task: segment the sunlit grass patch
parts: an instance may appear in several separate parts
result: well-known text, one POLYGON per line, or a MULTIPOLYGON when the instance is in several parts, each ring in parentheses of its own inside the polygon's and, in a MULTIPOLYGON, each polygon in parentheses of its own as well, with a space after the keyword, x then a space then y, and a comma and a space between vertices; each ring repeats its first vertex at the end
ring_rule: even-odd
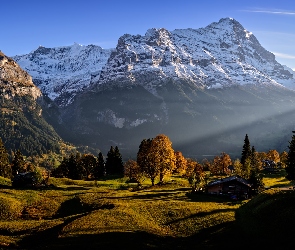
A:
POLYGON ((7 196, 0 194, 0 216, 1 220, 11 220, 16 219, 21 217, 22 211, 22 210, 24 206, 20 201, 12 197, 7 196))
POLYGON ((292 185, 292 182, 286 179, 286 172, 284 169, 280 169, 280 170, 271 173, 265 172, 263 174, 263 180, 265 187, 270 188, 283 187, 292 185))
POLYGON ((1 176, 0 177, 0 185, 3 186, 11 186, 11 180, 7 178, 5 178, 1 176))

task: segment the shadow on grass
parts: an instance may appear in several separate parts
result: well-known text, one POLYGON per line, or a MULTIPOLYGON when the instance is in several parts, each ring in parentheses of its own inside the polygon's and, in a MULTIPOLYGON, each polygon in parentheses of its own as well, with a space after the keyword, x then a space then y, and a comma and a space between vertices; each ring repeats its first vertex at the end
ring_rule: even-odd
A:
POLYGON ((223 204, 226 203, 229 205, 233 205, 240 204, 242 203, 242 200, 236 200, 238 201, 232 200, 229 196, 223 195, 219 195, 204 193, 195 193, 189 192, 185 194, 190 200, 192 202, 206 202, 223 203, 223 204))
MULTIPOLYGON (((276 245, 273 241, 269 242, 265 239, 249 238, 235 222, 226 222, 228 223, 221 224, 208 228, 202 230, 197 234, 187 237, 182 237, 160 236, 142 231, 122 232, 107 232, 99 234, 95 234, 91 235, 87 234, 73 237, 58 237, 58 233, 64 225, 60 225, 48 230, 43 234, 37 234, 33 237, 25 239, 21 242, 18 249, 28 250, 29 249, 54 249, 58 250, 77 249, 124 249, 128 250, 139 249, 182 249, 204 249, 257 249, 261 247, 273 249, 276 245)), ((277 241, 277 246, 288 246, 288 242, 281 242, 277 241)))
POLYGON ((177 189, 167 189, 147 190, 143 190, 136 192, 129 196, 113 197, 107 197, 110 199, 116 199, 121 198, 119 199, 135 200, 139 199, 144 200, 170 200, 172 199, 177 200, 181 200, 186 199, 185 194, 185 192, 190 189, 184 188, 181 188, 177 189))
POLYGON ((236 211, 236 209, 217 209, 207 212, 201 212, 193 214, 192 214, 189 216, 185 217, 170 221, 171 222, 166 223, 166 225, 169 225, 180 222, 181 221, 197 217, 205 217, 205 216, 217 214, 223 212, 227 212, 236 211))

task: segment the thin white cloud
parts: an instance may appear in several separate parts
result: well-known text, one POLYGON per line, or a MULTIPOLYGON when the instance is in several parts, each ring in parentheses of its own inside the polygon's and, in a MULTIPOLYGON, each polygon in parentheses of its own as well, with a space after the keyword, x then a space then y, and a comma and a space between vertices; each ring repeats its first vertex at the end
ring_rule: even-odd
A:
POLYGON ((286 54, 275 52, 273 52, 274 55, 280 58, 287 59, 295 59, 295 56, 293 55, 286 54))
POLYGON ((295 15, 295 12, 291 12, 279 11, 269 11, 263 10, 265 11, 261 10, 263 11, 252 11, 250 12, 263 13, 273 14, 288 15, 295 15))
POLYGON ((243 10, 247 12, 263 13, 272 14, 287 15, 295 15, 295 11, 278 10, 267 10, 261 9, 258 9, 254 10, 243 10))

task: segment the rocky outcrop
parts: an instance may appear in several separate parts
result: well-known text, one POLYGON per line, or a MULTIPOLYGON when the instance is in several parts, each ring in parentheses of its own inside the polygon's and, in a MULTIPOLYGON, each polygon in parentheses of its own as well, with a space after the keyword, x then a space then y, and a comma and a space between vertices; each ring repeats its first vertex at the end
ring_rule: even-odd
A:
POLYGON ((6 147, 9 152, 19 150, 25 155, 32 155, 45 153, 49 150, 57 152, 59 149, 59 144, 60 138, 52 127, 43 118, 42 109, 38 102, 44 102, 40 89, 33 84, 32 77, 17 64, 13 59, 6 56, 0 51, 0 115, 0 136, 6 147))
POLYGON ((11 98, 16 95, 21 96, 30 96, 36 100, 37 98, 42 96, 40 89, 36 87, 33 83, 32 78, 27 72, 20 68, 20 66, 12 59, 6 56, 1 52, 0 53, 0 93, 2 97, 7 99, 11 98))

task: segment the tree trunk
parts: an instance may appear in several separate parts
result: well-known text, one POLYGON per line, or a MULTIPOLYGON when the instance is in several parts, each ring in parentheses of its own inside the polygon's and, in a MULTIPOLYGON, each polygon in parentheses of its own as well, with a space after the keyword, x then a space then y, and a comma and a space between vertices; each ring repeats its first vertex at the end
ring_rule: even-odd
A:
POLYGON ((160 172, 159 180, 160 178, 159 182, 162 183, 163 183, 164 175, 164 173, 160 172))
POLYGON ((151 178, 152 186, 154 186, 154 182, 155 178, 151 178))

